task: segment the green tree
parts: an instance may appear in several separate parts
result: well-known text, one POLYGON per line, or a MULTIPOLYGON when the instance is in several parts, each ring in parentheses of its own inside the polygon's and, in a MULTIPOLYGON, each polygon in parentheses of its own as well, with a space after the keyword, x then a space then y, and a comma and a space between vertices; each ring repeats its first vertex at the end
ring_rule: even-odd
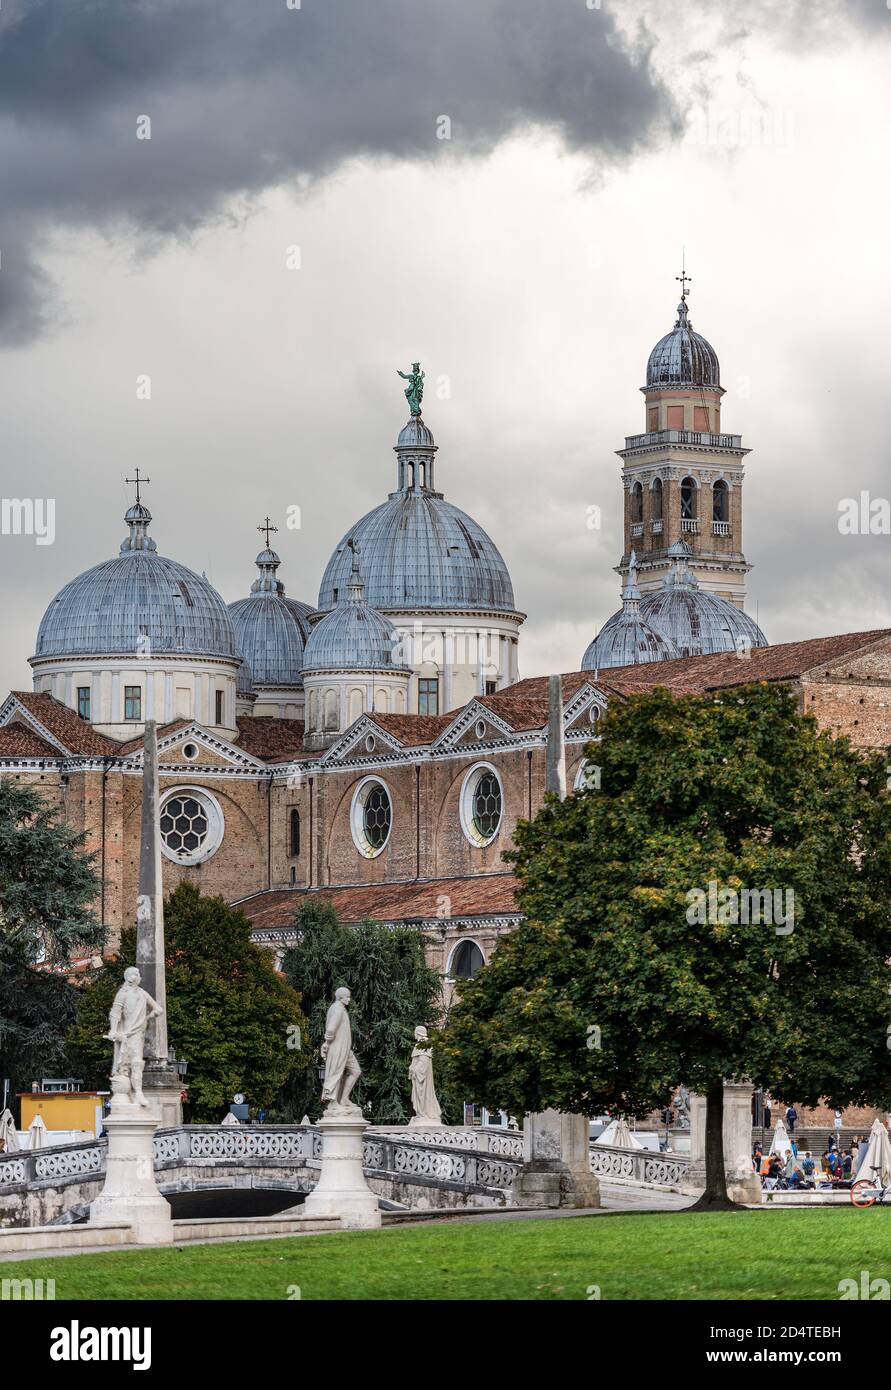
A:
MULTIPOLYGON (((165 902, 165 934, 169 1040, 179 1056, 188 1060, 189 1117, 196 1122, 220 1121, 235 1092, 242 1091, 252 1106, 273 1106, 280 1091, 309 1065, 306 1022, 298 995, 274 969, 272 954, 250 942, 250 925, 243 912, 218 897, 203 897, 193 885, 181 884, 165 902)), ((108 1030, 108 1011, 128 965, 135 964, 136 930, 131 928, 123 932, 118 959, 106 965, 96 982, 82 993, 76 1023, 68 1038, 70 1052, 93 1083, 107 1085, 112 1046, 101 1037, 108 1030)))
POLYGON ((354 1049, 363 1071, 352 1097, 377 1124, 404 1124, 411 1115, 408 1067, 416 1025, 432 1026, 439 1020, 441 983, 438 973, 426 964, 423 936, 415 929, 367 922, 355 926, 342 924, 329 903, 312 901, 297 910, 298 943, 284 957, 283 970, 294 987, 300 992, 309 1022, 314 1068, 296 1083, 292 1099, 294 1117, 321 1114, 320 1085, 316 1068, 324 1035, 326 1013, 338 986, 347 985, 352 993, 350 1012, 354 1049))
POLYGON ((605 1109, 638 1116, 663 1103, 680 1081, 707 1097, 705 1205, 728 1205, 722 1160, 723 1080, 748 1081, 807 1104, 888 1103, 891 1098, 891 1053, 886 1045, 891 1017, 891 844, 885 756, 859 753, 799 714, 793 693, 776 686, 755 685, 680 699, 661 689, 613 706, 589 755, 600 768, 600 788, 549 801, 533 821, 519 825, 514 853, 525 923, 500 943, 489 966, 465 986, 440 1045, 454 1079, 478 1099, 519 1113, 551 1107, 592 1114, 605 1109), (780 890, 773 923, 743 920, 743 890, 780 890))
POLYGON ((29 1084, 31 1079, 64 1066, 63 1043, 65 1030, 74 1016, 77 994, 63 970, 72 958, 101 951, 105 931, 91 910, 100 888, 93 857, 84 851, 84 839, 61 821, 59 811, 33 787, 0 780, 0 1075, 11 1076, 14 1090, 29 1084))

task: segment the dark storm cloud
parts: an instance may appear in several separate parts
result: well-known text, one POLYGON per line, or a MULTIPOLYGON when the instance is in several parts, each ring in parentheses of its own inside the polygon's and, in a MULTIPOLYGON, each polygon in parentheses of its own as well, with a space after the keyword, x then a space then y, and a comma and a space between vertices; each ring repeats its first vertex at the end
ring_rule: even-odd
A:
POLYGON ((557 128, 569 148, 584 148, 604 159, 620 160, 664 130, 680 128, 668 94, 650 70, 650 45, 643 30, 630 48, 609 13, 570 0, 302 0, 302 9, 288 9, 285 0, 35 0, 0 12, 0 168, 4 169, 0 240, 0 339, 18 343, 38 333, 54 310, 51 288, 40 269, 41 237, 68 225, 135 232, 148 245, 153 237, 188 233, 237 199, 292 180, 312 181, 353 156, 431 160, 453 154, 485 152, 510 131, 531 123, 557 128), (436 120, 444 114, 452 120, 452 140, 436 139, 436 120), (151 141, 137 141, 137 117, 151 117, 151 141))

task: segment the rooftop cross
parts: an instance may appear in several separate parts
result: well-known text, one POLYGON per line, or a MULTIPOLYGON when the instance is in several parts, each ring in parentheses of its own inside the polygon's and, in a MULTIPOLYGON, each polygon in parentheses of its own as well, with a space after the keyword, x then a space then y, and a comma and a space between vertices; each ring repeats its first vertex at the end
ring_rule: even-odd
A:
POLYGON ((125 478, 125 484, 135 484, 136 488, 136 504, 139 505, 141 501, 140 490, 140 485, 150 483, 150 478, 140 478, 139 469, 137 465, 134 470, 136 475, 134 479, 125 478))
POLYGON ((686 303, 687 287, 688 283, 692 283, 691 277, 686 276, 685 269, 685 248, 682 248, 682 274, 674 278, 682 283, 682 300, 686 303))
POLYGON ((270 543, 269 539, 271 531, 277 533, 278 529, 271 521, 267 514, 262 524, 257 527, 257 531, 265 532, 266 540, 266 550, 270 549, 270 543))

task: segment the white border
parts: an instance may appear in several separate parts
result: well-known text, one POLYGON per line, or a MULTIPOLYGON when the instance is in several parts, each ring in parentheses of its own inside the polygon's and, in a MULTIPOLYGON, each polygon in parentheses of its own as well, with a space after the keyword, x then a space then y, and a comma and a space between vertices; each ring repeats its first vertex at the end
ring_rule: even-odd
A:
POLYGON ((357 785, 353 794, 350 811, 350 827, 353 841, 357 849, 365 858, 373 859, 379 856, 387 846, 392 833, 394 817, 394 800, 390 789, 380 776, 365 776, 357 785), (365 834, 364 819, 365 802, 372 786, 381 786, 388 797, 390 808, 390 823, 386 838, 377 849, 371 846, 365 834))
POLYGON ((159 834, 162 853, 173 863, 187 867, 191 867, 209 860, 221 846, 225 831, 225 821, 221 806, 215 797, 204 787, 184 785, 164 789, 159 806, 159 823, 165 807, 170 800, 177 796, 190 796, 202 805, 208 820, 208 832, 206 838, 198 850, 189 855, 179 855, 168 849, 159 825, 159 834))
POLYGON ((493 842, 500 833, 504 818, 505 800, 503 784, 497 768, 489 762, 479 762, 469 769, 463 780, 459 801, 459 811, 462 830, 467 840, 473 847, 484 848, 493 842), (493 774, 499 787, 501 806, 499 820, 494 832, 487 838, 482 837, 476 827, 473 817, 473 798, 479 778, 486 772, 493 774))

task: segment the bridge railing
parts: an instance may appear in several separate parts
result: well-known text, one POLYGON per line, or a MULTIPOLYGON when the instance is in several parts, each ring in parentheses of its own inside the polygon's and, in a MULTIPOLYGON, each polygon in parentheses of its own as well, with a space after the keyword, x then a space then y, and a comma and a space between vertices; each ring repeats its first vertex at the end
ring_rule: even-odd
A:
POLYGON ((690 1156, 671 1152, 657 1152, 641 1149, 631 1150, 592 1143, 590 1147, 591 1172, 599 1178, 623 1180, 633 1182, 675 1186, 685 1181, 691 1162, 690 1156))

